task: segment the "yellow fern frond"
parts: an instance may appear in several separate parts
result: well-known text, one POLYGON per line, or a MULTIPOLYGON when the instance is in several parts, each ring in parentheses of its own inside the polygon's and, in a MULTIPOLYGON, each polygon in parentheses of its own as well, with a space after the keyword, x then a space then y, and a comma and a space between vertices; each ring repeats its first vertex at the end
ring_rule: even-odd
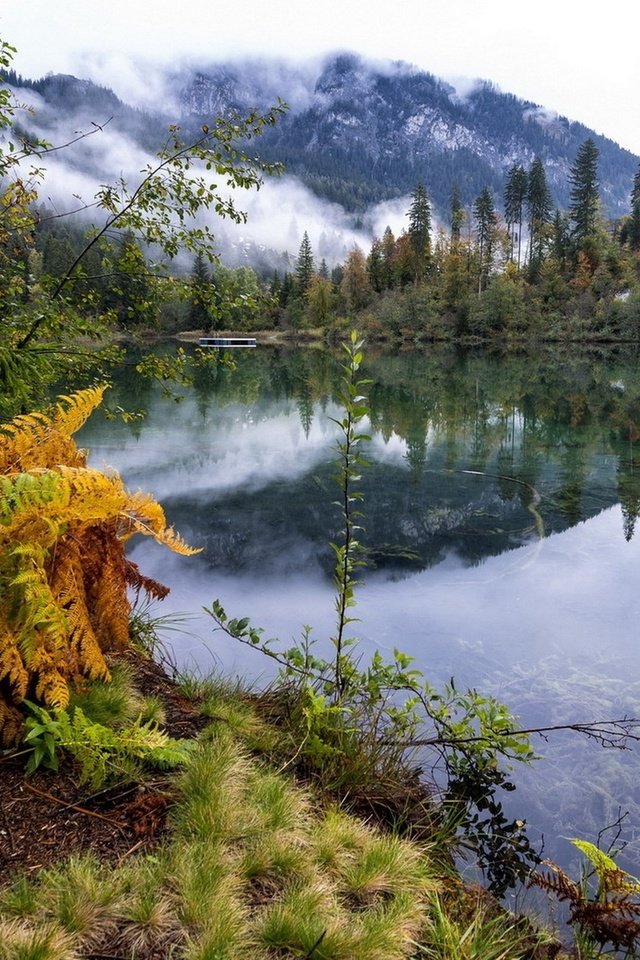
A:
POLYGON ((58 534, 61 516, 68 502, 69 486, 56 470, 40 470, 32 472, 0 476, 0 545, 13 541, 41 542, 40 537, 32 535, 40 525, 44 533, 49 532, 51 544, 58 534))
POLYGON ((29 682, 29 675, 25 667, 16 644, 14 634, 0 611, 0 681, 5 681, 11 689, 14 699, 20 701, 26 696, 29 682))
POLYGON ((166 519, 164 511, 160 504, 149 494, 141 491, 129 492, 122 511, 123 517, 129 519, 132 523, 130 535, 134 532, 140 532, 146 535, 155 535, 166 528, 166 519), (140 524, 140 529, 134 527, 136 523, 140 524))
POLYGON ((30 470, 63 463, 80 467, 85 461, 84 455, 77 447, 71 436, 86 420, 101 401, 106 387, 102 386, 81 391, 69 397, 63 395, 49 416, 37 413, 17 417, 0 431, 0 474, 30 470))
POLYGON ((70 396, 61 394, 50 421, 51 427, 66 437, 70 437, 83 425, 94 410, 99 406, 102 401, 107 385, 102 385, 97 387, 85 389, 70 396))
POLYGON ((68 625, 66 651, 68 673, 73 677, 85 676, 94 679, 109 679, 109 672, 97 639, 89 610, 85 584, 86 573, 83 569, 79 544, 76 538, 67 538, 59 545, 54 568, 51 575, 51 591, 57 602, 65 611, 68 625))
POLYGON ((200 553, 202 549, 190 547, 172 528, 167 526, 164 512, 161 506, 150 495, 139 492, 129 495, 124 512, 129 521, 129 530, 124 533, 125 540, 135 533, 151 536, 159 543, 168 547, 174 552, 182 555, 189 556, 200 553))
POLYGON ((75 443, 69 438, 51 429, 50 421, 43 415, 34 414, 17 418, 10 424, 3 427, 0 433, 0 474, 24 472, 33 469, 42 468, 65 462, 79 465, 84 460, 75 443))
POLYGON ((129 622, 131 607, 127 592, 127 567, 122 544, 116 533, 116 522, 112 521, 88 529, 80 541, 81 561, 85 577, 85 585, 92 622, 102 651, 125 649, 129 642, 129 622), (100 565, 96 570, 92 560, 95 556, 100 558, 100 565))
POLYGON ((127 646, 130 610, 127 583, 162 597, 166 588, 142 575, 124 555, 124 543, 135 533, 153 536, 158 542, 183 555, 198 554, 167 524, 163 508, 148 494, 127 492, 118 474, 109 475, 87 467, 85 454, 79 450, 71 437, 101 401, 105 387, 97 387, 60 399, 50 413, 21 416, 0 429, 0 740, 10 742, 18 736, 21 720, 18 704, 28 694, 56 708, 68 704, 70 687, 87 679, 110 679, 103 653, 127 646))
POLYGON ((38 673, 35 689, 35 694, 38 700, 50 707, 57 709, 65 709, 69 704, 70 697, 67 679, 55 667, 47 670, 43 670, 38 673))
POLYGON ((68 488, 69 500, 66 511, 61 518, 65 520, 84 523, 91 523, 109 519, 122 512, 127 502, 128 496, 120 478, 117 474, 109 475, 88 467, 69 467, 62 465, 57 469, 68 488))
POLYGON ((12 580, 10 585, 13 591, 13 601, 12 608, 17 610, 12 619, 19 649, 25 666, 30 670, 36 650, 44 644, 48 649, 58 651, 60 656, 64 655, 68 630, 68 623, 65 611, 56 601, 51 590, 44 565, 27 556, 27 561, 12 580))

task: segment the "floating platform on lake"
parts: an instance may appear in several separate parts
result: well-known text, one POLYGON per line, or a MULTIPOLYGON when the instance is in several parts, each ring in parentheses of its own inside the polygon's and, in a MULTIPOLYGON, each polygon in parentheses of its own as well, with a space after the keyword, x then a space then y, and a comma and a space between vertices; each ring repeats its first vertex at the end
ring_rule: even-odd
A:
POLYGON ((200 337, 198 345, 206 347, 223 348, 252 347, 256 347, 256 339, 248 337, 200 337))

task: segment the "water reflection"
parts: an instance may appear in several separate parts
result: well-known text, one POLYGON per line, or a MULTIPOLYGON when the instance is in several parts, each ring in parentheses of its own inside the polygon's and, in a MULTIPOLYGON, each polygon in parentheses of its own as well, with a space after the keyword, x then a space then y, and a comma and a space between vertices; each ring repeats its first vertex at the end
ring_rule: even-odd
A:
MULTIPOLYGON (((372 378, 370 467, 363 476, 370 568, 360 594, 358 631, 367 649, 401 647, 434 680, 456 679, 502 697, 528 726, 638 715, 637 586, 639 539, 633 535, 640 504, 640 372, 614 355, 573 356, 559 365, 546 358, 503 358, 430 353, 370 354, 365 375, 372 378)), ((248 616, 285 642, 300 635, 302 624, 312 624, 319 643, 330 634, 333 622, 328 542, 336 528, 333 450, 338 372, 334 359, 320 351, 280 351, 263 348, 238 358, 238 372, 209 371, 179 405, 148 392, 148 417, 141 426, 92 420, 82 435, 94 464, 113 463, 131 486, 153 490, 187 540, 206 546, 200 558, 176 558, 147 542, 134 548, 134 559, 149 573, 173 587, 164 609, 196 611, 219 595, 232 615, 248 616)), ((615 819, 620 805, 640 824, 639 802, 634 792, 639 772, 636 754, 602 749, 560 734, 538 747, 546 759, 518 777, 520 788, 511 801, 535 833, 545 833, 547 854, 565 863, 574 851, 562 837, 580 835, 593 840, 598 829, 615 819)), ((203 614, 193 625, 226 669, 249 675, 265 674, 265 663, 242 648, 230 648, 211 634, 211 624, 203 614)), ((211 652, 187 636, 177 652, 209 666, 211 652)), ((626 865, 640 870, 640 851, 631 832, 626 865)), ((136 385, 128 383, 117 400, 125 405, 136 385)))

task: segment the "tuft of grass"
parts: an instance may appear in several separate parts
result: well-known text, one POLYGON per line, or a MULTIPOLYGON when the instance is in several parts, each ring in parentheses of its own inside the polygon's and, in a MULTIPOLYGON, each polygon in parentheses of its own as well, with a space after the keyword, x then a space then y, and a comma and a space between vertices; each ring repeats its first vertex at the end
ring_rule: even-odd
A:
POLYGON ((0 893, 0 914, 12 918, 26 919, 34 916, 39 912, 41 905, 39 900, 37 884, 24 874, 17 877, 15 881, 0 893))
POLYGON ((238 838, 254 827, 256 818, 244 802, 244 790, 250 762, 230 737, 218 739, 197 745, 184 772, 178 779, 178 786, 182 796, 179 804, 175 807, 172 818, 174 828, 180 837, 189 839, 214 840, 238 838))
POLYGON ((183 940, 184 932, 176 913, 175 898, 165 884, 168 858, 154 856, 131 862, 125 869, 126 893, 122 908, 116 943, 132 954, 169 949, 183 940))
POLYGON ((402 892, 411 891, 418 894, 429 887, 433 889, 435 885, 433 879, 428 877, 419 849, 412 844, 392 835, 373 835, 346 864, 342 874, 344 889, 361 906, 374 903, 382 897, 390 898, 402 892))
POLYGON ((294 886, 280 899, 267 906, 257 921, 255 930, 258 943, 268 950, 296 956, 312 956, 317 960, 329 955, 319 948, 327 936, 331 902, 331 896, 327 887, 320 884, 312 886, 294 886))
POLYGON ((198 841, 172 845, 171 858, 168 869, 176 905, 176 912, 182 925, 192 936, 207 925, 219 911, 237 913, 236 903, 240 901, 241 879, 223 844, 213 839, 208 842, 198 841))
POLYGON ((309 860, 309 848, 307 843, 285 832, 278 832, 262 836, 248 847, 240 860, 239 867, 242 876, 253 885, 255 897, 273 896, 288 885, 311 880, 314 875, 313 866, 309 860))
POLYGON ((314 829, 314 840, 313 847, 315 860, 321 869, 327 869, 333 872, 342 873, 357 851, 361 849, 368 841, 371 835, 371 829, 362 822, 340 810, 330 809, 314 829))
POLYGON ((476 904, 474 912, 465 919, 456 919, 446 911, 441 899, 436 896, 432 902, 431 921, 425 932, 416 954, 420 960, 526 960, 532 956, 535 944, 532 940, 531 931, 510 914, 489 915, 480 903, 476 904))
POLYGON ((131 723, 141 712, 143 699, 135 688, 132 670, 128 663, 117 661, 111 667, 111 681, 107 683, 100 681, 95 681, 86 685, 83 689, 72 694, 70 707, 79 706, 87 717, 93 722, 115 729, 119 729, 131 723))
POLYGON ((248 956, 255 960, 260 960, 253 941, 248 937, 244 913, 238 901, 222 895, 217 902, 215 910, 201 929, 197 938, 188 941, 181 954, 182 960, 247 960, 248 956))
POLYGON ((0 960, 77 960, 78 955, 75 949, 73 938, 67 933, 52 924, 44 924, 36 928, 16 919, 7 921, 0 920, 0 960))
POLYGON ((295 787, 282 776, 254 766, 247 781, 245 800, 259 815, 261 829, 269 832, 276 831, 287 831, 294 832, 309 821, 311 807, 309 797, 301 787, 295 787))
POLYGON ((116 920, 124 891, 124 883, 116 880, 115 874, 91 856, 71 858, 58 866, 42 871, 38 895, 43 913, 51 918, 68 933, 76 937, 85 945, 99 941, 115 929, 116 920))

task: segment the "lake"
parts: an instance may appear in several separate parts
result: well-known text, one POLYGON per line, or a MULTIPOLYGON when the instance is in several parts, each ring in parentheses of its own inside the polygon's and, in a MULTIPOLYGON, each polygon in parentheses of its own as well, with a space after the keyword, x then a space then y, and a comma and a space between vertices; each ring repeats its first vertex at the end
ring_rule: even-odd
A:
MULTIPOLYGON (((538 353, 506 356, 441 348, 388 352, 368 346, 362 374, 370 379, 369 466, 363 473, 365 543, 371 560, 358 593, 357 632, 365 651, 400 649, 412 655, 432 684, 450 679, 500 697, 528 727, 640 715, 640 653, 638 649, 640 537, 634 529, 640 508, 640 365, 630 351, 541 348, 538 353)), ((127 424, 95 415, 79 435, 93 465, 117 467, 129 487, 152 491, 185 539, 205 549, 197 558, 179 558, 146 541, 135 544, 131 556, 147 572, 172 588, 157 612, 191 612, 186 634, 167 633, 180 664, 222 668, 260 682, 273 676, 263 657, 216 634, 202 608, 218 597, 231 617, 246 617, 288 646, 308 623, 321 646, 334 624, 330 541, 339 529, 335 468, 337 353, 316 349, 259 348, 234 352, 237 370, 210 369, 176 402, 156 387, 127 376, 112 390, 110 403, 147 411, 145 419, 127 424)), ((510 811, 526 820, 532 841, 544 840, 544 854, 574 869, 576 858, 568 836, 596 840, 598 831, 625 813, 623 866, 640 873, 640 769, 637 750, 607 750, 575 734, 557 733, 533 743, 542 760, 516 774, 518 790, 507 798, 510 811)))

